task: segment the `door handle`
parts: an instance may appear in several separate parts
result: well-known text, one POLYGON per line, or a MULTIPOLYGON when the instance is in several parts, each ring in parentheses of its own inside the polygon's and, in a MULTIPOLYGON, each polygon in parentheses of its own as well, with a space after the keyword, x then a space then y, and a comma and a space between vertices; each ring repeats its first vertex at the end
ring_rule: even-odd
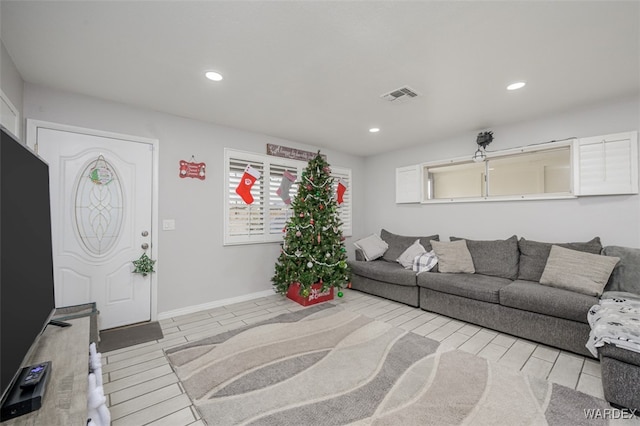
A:
POLYGON ((147 250, 149 248, 149 244, 147 243, 143 243, 141 246, 141 247, 143 250, 147 250))

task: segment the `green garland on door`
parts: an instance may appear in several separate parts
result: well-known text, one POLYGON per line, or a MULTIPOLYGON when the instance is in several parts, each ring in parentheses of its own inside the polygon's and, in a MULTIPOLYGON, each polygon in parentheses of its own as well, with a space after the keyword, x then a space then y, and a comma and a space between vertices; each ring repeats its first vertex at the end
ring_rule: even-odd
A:
POLYGON ((132 261, 135 267, 133 273, 140 273, 143 277, 153 272, 155 272, 153 267, 156 261, 149 258, 145 251, 138 260, 132 261))

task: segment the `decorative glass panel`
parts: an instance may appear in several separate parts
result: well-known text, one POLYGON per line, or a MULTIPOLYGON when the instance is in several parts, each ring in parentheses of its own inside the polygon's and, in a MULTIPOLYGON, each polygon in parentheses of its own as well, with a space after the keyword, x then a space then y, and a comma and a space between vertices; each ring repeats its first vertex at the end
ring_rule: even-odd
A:
POLYGON ((114 167, 101 156, 97 160, 90 163, 80 174, 75 194, 75 220, 78 233, 84 247, 91 254, 99 256, 104 255, 114 246, 119 236, 123 220, 123 192, 120 179, 114 167))

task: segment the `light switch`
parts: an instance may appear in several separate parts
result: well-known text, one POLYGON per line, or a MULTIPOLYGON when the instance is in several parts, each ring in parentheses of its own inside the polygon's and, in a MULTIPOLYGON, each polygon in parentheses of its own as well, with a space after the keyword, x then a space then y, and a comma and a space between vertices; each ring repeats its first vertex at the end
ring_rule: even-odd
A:
POLYGON ((164 219, 162 223, 162 227, 163 231, 170 231, 175 230, 175 220, 173 219, 164 219))

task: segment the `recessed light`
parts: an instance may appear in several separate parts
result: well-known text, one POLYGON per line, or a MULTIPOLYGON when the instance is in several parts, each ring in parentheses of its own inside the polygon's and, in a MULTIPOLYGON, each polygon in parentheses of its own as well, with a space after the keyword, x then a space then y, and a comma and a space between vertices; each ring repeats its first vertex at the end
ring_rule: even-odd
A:
POLYGON ((507 90, 514 91, 512 90, 517 90, 525 86, 526 84, 526 82, 521 81, 519 82, 515 82, 507 86, 507 90))
POLYGON ((371 133, 376 133, 380 131, 380 129, 375 127, 374 128, 370 128, 369 131, 371 133))
POLYGON ((220 73, 213 71, 209 71, 205 73, 205 77, 213 81, 220 81, 224 78, 223 77, 220 73))

